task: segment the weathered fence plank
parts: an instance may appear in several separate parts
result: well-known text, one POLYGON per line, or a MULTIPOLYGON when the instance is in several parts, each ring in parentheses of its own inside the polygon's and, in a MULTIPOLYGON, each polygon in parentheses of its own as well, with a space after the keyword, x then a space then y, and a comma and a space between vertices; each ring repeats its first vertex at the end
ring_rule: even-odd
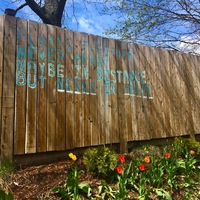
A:
POLYGON ((3 73, 2 86, 3 90, 2 93, 2 104, 1 135, 1 155, 2 157, 7 156, 12 157, 14 151, 13 150, 13 144, 14 138, 13 134, 14 128, 14 119, 15 89, 15 64, 16 39, 16 18, 5 16, 5 20, 4 25, 5 26, 4 33, 4 43, 3 47, 4 51, 3 60, 3 73))
POLYGON ((57 35, 56 31, 56 27, 49 25, 48 26, 48 52, 48 69, 47 88, 47 150, 50 151, 56 150, 56 140, 59 140, 59 138, 56 138, 56 113, 57 95, 57 77, 56 79, 57 73, 57 69, 56 62, 57 56, 56 41, 57 35))
POLYGON ((36 153, 36 124, 37 104, 37 95, 36 91, 37 85, 37 38, 37 25, 39 25, 35 22, 29 21, 28 26, 28 42, 27 57, 28 55, 27 62, 27 110, 26 115, 27 113, 26 120, 26 136, 25 140, 26 140, 25 152, 28 153, 36 153))
POLYGON ((100 138, 97 120, 98 120, 98 111, 97 92, 97 82, 101 75, 97 69, 97 62, 96 57, 97 55, 95 46, 96 42, 96 40, 95 36, 91 35, 89 35, 89 53, 90 57, 89 61, 89 65, 90 71, 89 69, 90 85, 90 122, 91 126, 90 130, 91 136, 91 145, 98 145, 100 141, 100 138))
MULTIPOLYGON (((1 85, 0 90, 0 136, 3 134, 2 133, 2 89, 3 87, 2 88, 3 82, 3 63, 4 47, 3 49, 4 45, 4 22, 5 20, 3 15, 0 15, 0 87, 1 85)), ((1 137, 0 138, 0 142, 1 141, 1 137)))
POLYGON ((47 25, 45 24, 39 24, 38 29, 38 69, 37 67, 38 72, 38 76, 37 80, 38 88, 37 86, 38 91, 37 100, 38 101, 37 106, 37 152, 46 152, 47 150, 47 88, 47 84, 48 70, 46 66, 48 66, 48 52, 47 29, 47 25))
POLYGON ((73 149, 75 145, 75 123, 74 112, 75 114, 74 93, 75 89, 74 88, 74 83, 73 76, 74 78, 73 67, 73 46, 74 40, 73 35, 73 31, 67 30, 65 30, 65 37, 66 65, 65 69, 66 75, 66 84, 65 82, 66 90, 66 133, 66 149, 73 149))
POLYGON ((26 123, 26 87, 20 87, 27 84, 26 80, 27 74, 27 25, 27 20, 17 19, 17 30, 18 38, 17 36, 16 63, 16 83, 20 85, 18 86, 17 84, 15 92, 16 99, 15 102, 15 131, 14 138, 15 136, 14 145, 14 153, 17 154, 24 154, 25 152, 25 143, 26 123))

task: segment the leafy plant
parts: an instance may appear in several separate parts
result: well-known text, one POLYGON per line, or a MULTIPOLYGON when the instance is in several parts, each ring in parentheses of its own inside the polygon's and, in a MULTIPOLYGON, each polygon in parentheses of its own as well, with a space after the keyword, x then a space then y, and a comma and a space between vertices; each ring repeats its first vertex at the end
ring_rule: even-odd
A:
POLYGON ((14 170, 14 166, 10 158, 8 157, 4 157, 6 158, 2 159, 0 166, 0 176, 3 180, 4 179, 11 174, 14 170))
POLYGON ((111 172, 113 172, 115 169, 117 165, 117 160, 118 162, 117 156, 115 152, 106 147, 100 147, 96 148, 90 148, 85 151, 83 157, 83 161, 86 166, 87 170, 93 172, 93 173, 98 175, 109 176, 111 172))
POLYGON ((6 193, 5 191, 1 190, 0 191, 0 199, 3 200, 14 200, 14 198, 12 194, 10 192, 6 193))
MULTIPOLYGON (((53 192, 57 193, 61 198, 62 199, 68 199, 79 200, 80 198, 80 191, 83 191, 88 197, 91 196, 91 189, 89 184, 85 183, 79 183, 79 178, 80 174, 84 171, 78 171, 77 168, 77 164, 75 164, 75 166, 71 168, 69 173, 66 179, 66 183, 62 186, 57 186, 53 188, 53 192)), ((71 153, 70 152, 69 157, 74 161, 76 161, 76 156, 71 153)))

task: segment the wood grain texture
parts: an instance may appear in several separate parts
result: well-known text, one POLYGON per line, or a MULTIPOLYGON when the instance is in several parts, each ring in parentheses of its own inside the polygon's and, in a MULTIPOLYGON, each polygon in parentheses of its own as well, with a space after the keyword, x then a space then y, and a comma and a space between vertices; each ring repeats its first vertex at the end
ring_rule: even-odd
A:
POLYGON ((27 31, 28 29, 26 20, 18 19, 17 20, 17 31, 18 35, 17 40, 16 55, 17 53, 16 60, 16 82, 21 84, 19 85, 17 84, 15 92, 15 129, 14 138, 15 136, 14 145, 14 154, 24 154, 25 152, 25 143, 26 123, 26 96, 27 88, 23 86, 25 86, 27 82, 26 80, 27 74, 27 46, 28 48, 27 31))
POLYGON ((48 69, 47 88, 47 150, 50 151, 56 150, 56 115, 57 109, 56 111, 57 97, 57 84, 56 80, 57 72, 56 73, 57 68, 56 63, 57 59, 56 42, 57 35, 56 34, 56 27, 49 25, 47 26, 48 30, 48 69))
POLYGON ((37 102, 38 107, 37 112, 37 152, 46 152, 47 150, 47 94, 47 87, 48 67, 48 50, 47 29, 47 25, 45 24, 39 24, 38 31, 38 64, 37 68, 38 72, 37 84, 38 84, 37 89, 37 93, 38 93, 37 98, 38 104, 37 102))
POLYGON ((66 134, 66 149, 73 149, 75 145, 75 116, 74 111, 75 113, 74 94, 74 81, 73 76, 74 78, 73 65, 73 48, 74 38, 73 31, 67 30, 65 30, 65 38, 66 64, 65 70, 66 76, 66 100, 66 134))
POLYGON ((5 26, 4 33, 4 43, 3 50, 4 48, 3 64, 2 95, 2 113, 1 124, 2 122, 1 129, 1 157, 12 157, 13 153, 13 147, 14 131, 13 133, 14 127, 14 113, 15 95, 14 97, 15 89, 15 64, 16 56, 15 58, 16 44, 16 19, 12 17, 8 16, 5 16, 5 20, 4 25, 5 26))
POLYGON ((28 153, 36 153, 36 124, 37 104, 37 94, 36 90, 37 86, 37 36, 37 30, 38 24, 34 22, 30 21, 28 23, 28 44, 27 57, 28 55, 27 62, 27 103, 26 108, 27 106, 26 119, 26 137, 25 152, 28 153))

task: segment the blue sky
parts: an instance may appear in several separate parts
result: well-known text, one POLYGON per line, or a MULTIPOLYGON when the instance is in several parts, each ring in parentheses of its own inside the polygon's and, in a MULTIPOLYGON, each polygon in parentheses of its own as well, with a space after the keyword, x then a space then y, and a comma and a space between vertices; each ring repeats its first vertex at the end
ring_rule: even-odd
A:
MULTIPOLYGON (((62 26, 72 30, 73 30, 101 36, 105 36, 104 31, 105 33, 105 28, 108 28, 109 26, 113 26, 115 22, 113 20, 115 16, 103 15, 100 14, 102 8, 101 4, 85 4, 84 5, 83 0, 73 0, 74 4, 72 4, 72 0, 68 0, 66 6, 66 11, 64 15, 64 18, 65 22, 62 26), (74 5, 74 10, 73 8, 74 5)), ((38 22, 42 22, 41 21, 33 11, 27 6, 20 10, 18 11, 16 17, 24 18, 38 22)), ((5 8, 10 8, 15 9, 25 2, 24 0, 19 1, 15 1, 17 2, 12 4, 6 3, 6 0, 0 0, 1 3, 0 8, 0 14, 4 13, 5 8)), ((7 0, 8 3, 11 0, 7 0)), ((98 1, 101 2, 101 0, 98 1)))
MULTIPOLYGON (((117 14, 112 15, 112 16, 103 14, 105 15, 100 14, 102 10, 102 4, 100 4, 104 0, 94 0, 100 2, 99 4, 91 4, 84 3, 87 1, 81 0, 67 0, 66 9, 64 16, 65 24, 64 22, 63 27, 65 27, 71 30, 73 30, 101 36, 112 38, 116 38, 116 36, 112 35, 109 36, 104 34, 105 32, 105 28, 112 27, 116 24, 115 23, 114 19, 118 18, 117 14)), ((22 10, 18 11, 16 17, 32 20, 37 22, 41 22, 41 21, 33 11, 27 6, 22 9, 22 10)), ((16 0, 11 4, 11 0, 0 0, 0 14, 4 13, 5 8, 10 8, 15 9, 25 2, 25 0, 16 0)), ((186 51, 190 51, 191 48, 194 48, 194 46, 188 46, 187 47, 185 43, 179 43, 178 42, 177 47, 182 49, 186 51)), ((182 39, 186 40, 184 41, 192 41, 197 39, 186 37, 182 39)), ((200 53, 200 44, 198 43, 196 47, 196 51, 200 53)))

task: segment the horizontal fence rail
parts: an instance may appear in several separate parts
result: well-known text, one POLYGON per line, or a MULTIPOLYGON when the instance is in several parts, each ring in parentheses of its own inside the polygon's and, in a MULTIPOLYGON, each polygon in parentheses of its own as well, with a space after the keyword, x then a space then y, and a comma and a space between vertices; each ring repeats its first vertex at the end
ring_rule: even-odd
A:
POLYGON ((57 151, 104 144, 108 144, 138 140, 147 140, 155 138, 163 138, 200 133, 200 57, 192 55, 145 46, 120 41, 68 30, 53 26, 12 17, 0 15, 0 111, 1 151, 2 155, 19 155, 42 152, 57 151))

